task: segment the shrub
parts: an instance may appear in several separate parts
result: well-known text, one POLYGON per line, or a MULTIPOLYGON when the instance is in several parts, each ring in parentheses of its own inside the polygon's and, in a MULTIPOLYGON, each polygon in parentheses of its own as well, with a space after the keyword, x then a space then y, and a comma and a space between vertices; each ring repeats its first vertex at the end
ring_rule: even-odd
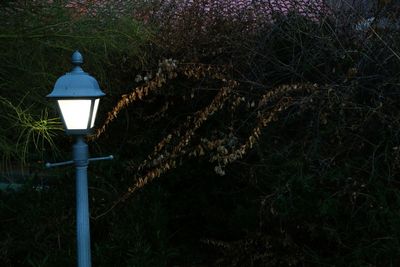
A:
MULTIPOLYGON (((207 1, 184 5, 182 9, 170 9, 176 2, 151 3, 144 12, 132 13, 133 17, 143 20, 156 33, 143 40, 143 58, 130 50, 130 43, 117 43, 108 61, 100 62, 109 72, 97 76, 104 84, 112 74, 112 85, 121 87, 112 90, 104 109, 108 111, 96 133, 90 139, 120 156, 117 162, 92 169, 91 207, 93 227, 94 261, 97 265, 144 266, 192 266, 199 263, 208 266, 398 266, 399 230, 397 179, 399 171, 399 114, 397 89, 399 64, 397 53, 398 33, 392 28, 367 27, 363 32, 354 27, 359 18, 340 11, 329 11, 317 19, 294 12, 276 12, 265 7, 274 16, 272 21, 261 18, 256 28, 249 29, 249 15, 232 13, 237 18, 212 16, 225 9, 205 9, 207 3, 220 4, 229 3, 207 1)), ((41 259, 64 259, 74 250, 62 228, 69 229, 63 222, 57 230, 63 240, 67 240, 56 253, 46 251, 56 243, 56 234, 43 241, 46 235, 38 234, 38 240, 27 239, 13 232, 3 241, 2 260, 9 266, 16 262, 27 265, 38 265, 41 259), (29 254, 31 262, 17 260, 27 250, 36 252, 29 254), (16 251, 19 242, 27 246, 16 251)), ((22 214, 15 214, 8 207, 17 206, 18 198, 2 196, 3 214, 15 220, 5 226, 23 225, 23 217, 31 218, 37 232, 44 233, 51 227, 38 223, 47 215, 56 223, 61 214, 46 214, 59 205, 69 212, 73 209, 62 201, 45 209, 36 205, 22 214), (39 218, 27 211, 38 209, 39 218)), ((84 12, 74 19, 102 20, 100 28, 119 23, 125 19, 106 22, 99 12, 84 12)), ((41 196, 28 189, 18 196, 32 196, 31 206, 41 196)), ((54 189, 54 200, 65 194, 54 189)))
MULTIPOLYGON (((394 105, 397 100, 393 85, 397 83, 398 58, 395 51, 396 32, 389 34, 373 28, 361 33, 354 26, 359 17, 347 20, 345 25, 337 22, 342 13, 333 13, 321 21, 291 13, 277 15, 272 23, 263 24, 254 31, 248 31, 246 19, 233 21, 212 16, 212 10, 199 10, 194 4, 178 10, 180 16, 164 17, 154 21, 162 34, 158 40, 159 53, 173 58, 162 61, 137 79, 137 86, 131 91, 124 94, 112 110, 95 138, 114 130, 113 126, 124 109, 135 116, 135 125, 130 128, 131 135, 141 137, 131 141, 129 150, 143 152, 134 155, 127 165, 134 182, 99 218, 105 216, 156 178, 163 177, 171 180, 156 182, 171 192, 174 212, 183 212, 183 218, 174 221, 173 231, 189 223, 193 228, 186 233, 200 232, 204 234, 177 237, 183 244, 193 242, 193 251, 214 248, 213 258, 203 261, 218 266, 245 266, 338 265, 358 266, 363 265, 397 265, 398 231, 398 216, 390 211, 396 206, 397 193, 390 190, 398 160, 390 150, 397 151, 397 123, 398 109, 394 105), (153 151, 148 149, 148 143, 154 143, 153 151), (193 216, 199 221, 193 225, 193 216), (207 11, 211 15, 203 19, 207 11), (161 131, 146 130, 156 128, 161 131)), ((171 259, 173 263, 187 262, 183 256, 171 259)))

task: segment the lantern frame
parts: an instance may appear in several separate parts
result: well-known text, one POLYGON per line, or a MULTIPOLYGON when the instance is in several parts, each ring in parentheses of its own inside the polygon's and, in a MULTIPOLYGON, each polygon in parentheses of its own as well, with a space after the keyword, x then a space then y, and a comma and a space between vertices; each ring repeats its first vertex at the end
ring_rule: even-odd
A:
MULTIPOLYGON (((96 101, 100 102, 100 98, 60 98, 56 100, 58 113, 59 113, 67 135, 82 135, 91 134, 93 131, 99 104, 96 105, 96 101), (66 111, 62 109, 59 101, 86 101, 90 101, 89 108, 88 106, 89 114, 82 114, 82 117, 84 117, 86 122, 85 124, 86 126, 85 128, 81 128, 71 127, 71 122, 64 118, 70 114, 65 114, 66 111)), ((73 103, 71 102, 70 104, 72 107, 73 103)), ((80 126, 83 122, 79 122, 80 126)), ((80 105, 75 105, 78 106, 80 105)))

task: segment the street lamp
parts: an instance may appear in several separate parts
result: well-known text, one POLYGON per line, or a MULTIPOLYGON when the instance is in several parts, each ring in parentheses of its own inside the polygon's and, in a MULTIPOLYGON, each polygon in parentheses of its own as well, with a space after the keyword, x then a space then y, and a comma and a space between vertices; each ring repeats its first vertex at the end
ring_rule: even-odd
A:
POLYGON ((66 134, 75 137, 76 141, 73 147, 73 160, 57 163, 46 163, 47 168, 73 164, 76 166, 76 199, 77 211, 76 215, 77 219, 77 256, 78 267, 91 267, 89 212, 88 195, 87 168, 90 161, 107 160, 113 159, 113 156, 94 158, 89 158, 88 147, 84 138, 93 129, 99 104, 100 98, 105 95, 101 90, 96 79, 91 76, 82 70, 83 58, 79 52, 75 51, 72 56, 72 62, 74 66, 71 72, 67 73, 59 78, 56 82, 53 91, 46 97, 57 101, 58 109, 64 125, 66 134))

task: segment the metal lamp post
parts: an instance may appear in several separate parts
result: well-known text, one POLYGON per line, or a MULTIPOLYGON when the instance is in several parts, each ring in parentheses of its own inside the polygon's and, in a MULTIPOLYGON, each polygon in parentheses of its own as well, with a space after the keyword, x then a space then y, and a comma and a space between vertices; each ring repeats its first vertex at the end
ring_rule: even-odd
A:
POLYGON ((77 211, 76 215, 77 219, 77 257, 78 267, 91 267, 89 211, 87 173, 87 168, 90 161, 107 160, 113 159, 113 156, 94 158, 89 158, 88 147, 84 139, 85 135, 89 134, 94 126, 97 111, 99 104, 100 98, 105 95, 101 90, 96 79, 91 76, 82 70, 83 56, 77 51, 72 54, 72 62, 74 66, 71 72, 67 73, 59 78, 56 82, 53 91, 46 97, 57 101, 57 105, 64 125, 66 134, 74 136, 76 141, 73 147, 73 160, 57 163, 46 163, 47 168, 73 164, 76 166, 76 199, 77 211))

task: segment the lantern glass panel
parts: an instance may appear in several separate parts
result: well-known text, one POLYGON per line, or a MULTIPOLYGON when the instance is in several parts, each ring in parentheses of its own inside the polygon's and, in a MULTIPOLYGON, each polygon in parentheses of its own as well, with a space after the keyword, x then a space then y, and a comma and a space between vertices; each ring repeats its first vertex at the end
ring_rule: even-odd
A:
POLYGON ((94 107, 93 109, 91 123, 90 128, 94 127, 96 116, 99 104, 99 100, 101 99, 97 98, 94 103, 94 107))
POLYGON ((65 126, 68 130, 75 130, 86 129, 88 128, 91 108, 91 100, 87 100, 78 99, 80 100, 71 99, 66 100, 58 100, 58 104, 64 120, 65 126))

